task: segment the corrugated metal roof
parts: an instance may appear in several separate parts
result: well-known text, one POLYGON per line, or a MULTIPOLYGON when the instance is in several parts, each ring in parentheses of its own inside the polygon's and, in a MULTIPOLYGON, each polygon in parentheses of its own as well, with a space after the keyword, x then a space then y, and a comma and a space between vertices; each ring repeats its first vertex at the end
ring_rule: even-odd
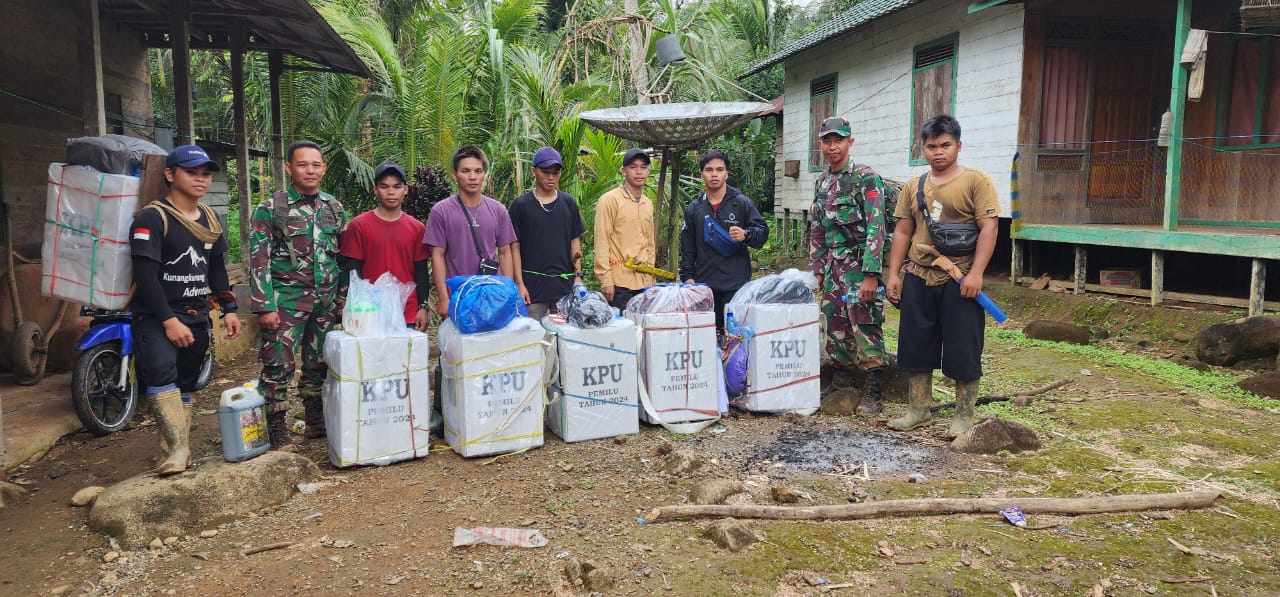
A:
POLYGON ((738 78, 743 78, 754 74, 830 39, 852 31, 874 20, 897 11, 924 0, 863 0, 841 14, 835 16, 829 21, 797 40, 786 48, 754 66, 738 78))
MULTIPOLYGON (((191 38, 188 43, 192 49, 230 50, 232 32, 235 27, 243 27, 249 36, 247 51, 280 50, 334 71, 369 78, 372 74, 354 51, 307 0, 185 0, 191 38)), ((103 18, 139 32, 146 46, 169 48, 171 0, 102 0, 99 10, 103 18)))

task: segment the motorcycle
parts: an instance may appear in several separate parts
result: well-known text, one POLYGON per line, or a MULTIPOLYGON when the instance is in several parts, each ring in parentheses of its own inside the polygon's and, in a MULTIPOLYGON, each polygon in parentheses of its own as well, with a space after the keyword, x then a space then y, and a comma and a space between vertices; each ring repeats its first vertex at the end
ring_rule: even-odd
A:
MULTIPOLYGON (((92 318, 88 329, 78 341, 77 348, 80 352, 72 374, 72 400, 75 411, 85 429, 101 437, 128 427, 137 409, 140 388, 135 377, 133 342, 131 332, 132 314, 128 312, 103 310, 83 307, 80 314, 92 318)), ((194 390, 204 389, 213 377, 213 344, 212 336, 194 390)))

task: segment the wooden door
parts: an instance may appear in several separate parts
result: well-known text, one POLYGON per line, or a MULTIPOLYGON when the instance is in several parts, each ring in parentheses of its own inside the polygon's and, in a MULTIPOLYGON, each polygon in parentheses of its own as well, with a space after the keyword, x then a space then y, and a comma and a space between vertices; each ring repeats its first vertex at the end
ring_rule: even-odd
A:
POLYGON ((1170 57, 1168 47, 1126 45, 1099 49, 1095 63, 1094 98, 1092 113, 1088 204, 1092 207, 1098 205, 1125 205, 1137 207, 1147 203, 1156 152, 1153 139, 1157 136, 1161 115, 1167 107, 1169 89, 1167 83, 1170 57))

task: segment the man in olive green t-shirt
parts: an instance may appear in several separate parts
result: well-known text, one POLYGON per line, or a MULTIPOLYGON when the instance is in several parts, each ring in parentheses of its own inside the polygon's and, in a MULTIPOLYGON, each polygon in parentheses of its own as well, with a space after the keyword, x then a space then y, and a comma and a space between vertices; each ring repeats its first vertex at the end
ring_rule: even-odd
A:
POLYGON ((982 290, 983 276, 996 244, 999 207, 995 186, 985 173, 959 165, 961 127, 952 116, 942 115, 926 121, 920 135, 930 167, 921 188, 919 177, 907 182, 897 206, 895 238, 911 241, 894 243, 888 260, 886 289, 889 299, 900 303, 898 368, 907 374, 909 385, 909 410, 905 416, 889 420, 888 427, 902 432, 931 423, 932 371, 939 368, 956 383, 956 408, 948 436, 955 437, 971 428, 982 370, 980 359, 983 347, 985 312, 975 299, 982 290), (934 246, 916 196, 922 187, 925 206, 934 221, 948 223, 974 222, 980 231, 972 254, 950 257, 965 275, 960 283, 952 279, 946 271, 932 266, 932 255, 919 246, 934 246))

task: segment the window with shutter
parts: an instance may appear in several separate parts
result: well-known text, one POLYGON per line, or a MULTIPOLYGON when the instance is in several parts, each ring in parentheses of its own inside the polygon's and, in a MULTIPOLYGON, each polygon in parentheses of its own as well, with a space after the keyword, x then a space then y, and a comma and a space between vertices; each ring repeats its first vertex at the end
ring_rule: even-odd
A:
POLYGON ((956 58, 958 47, 958 33, 917 47, 913 54, 911 139, 910 160, 913 165, 925 164, 922 143, 918 132, 925 121, 937 115, 953 113, 956 81, 956 58))
POLYGON ((837 75, 831 74, 811 81, 810 96, 810 128, 809 167, 810 171, 816 171, 824 169, 826 165, 818 145, 817 131, 819 126, 825 119, 835 115, 837 75))

